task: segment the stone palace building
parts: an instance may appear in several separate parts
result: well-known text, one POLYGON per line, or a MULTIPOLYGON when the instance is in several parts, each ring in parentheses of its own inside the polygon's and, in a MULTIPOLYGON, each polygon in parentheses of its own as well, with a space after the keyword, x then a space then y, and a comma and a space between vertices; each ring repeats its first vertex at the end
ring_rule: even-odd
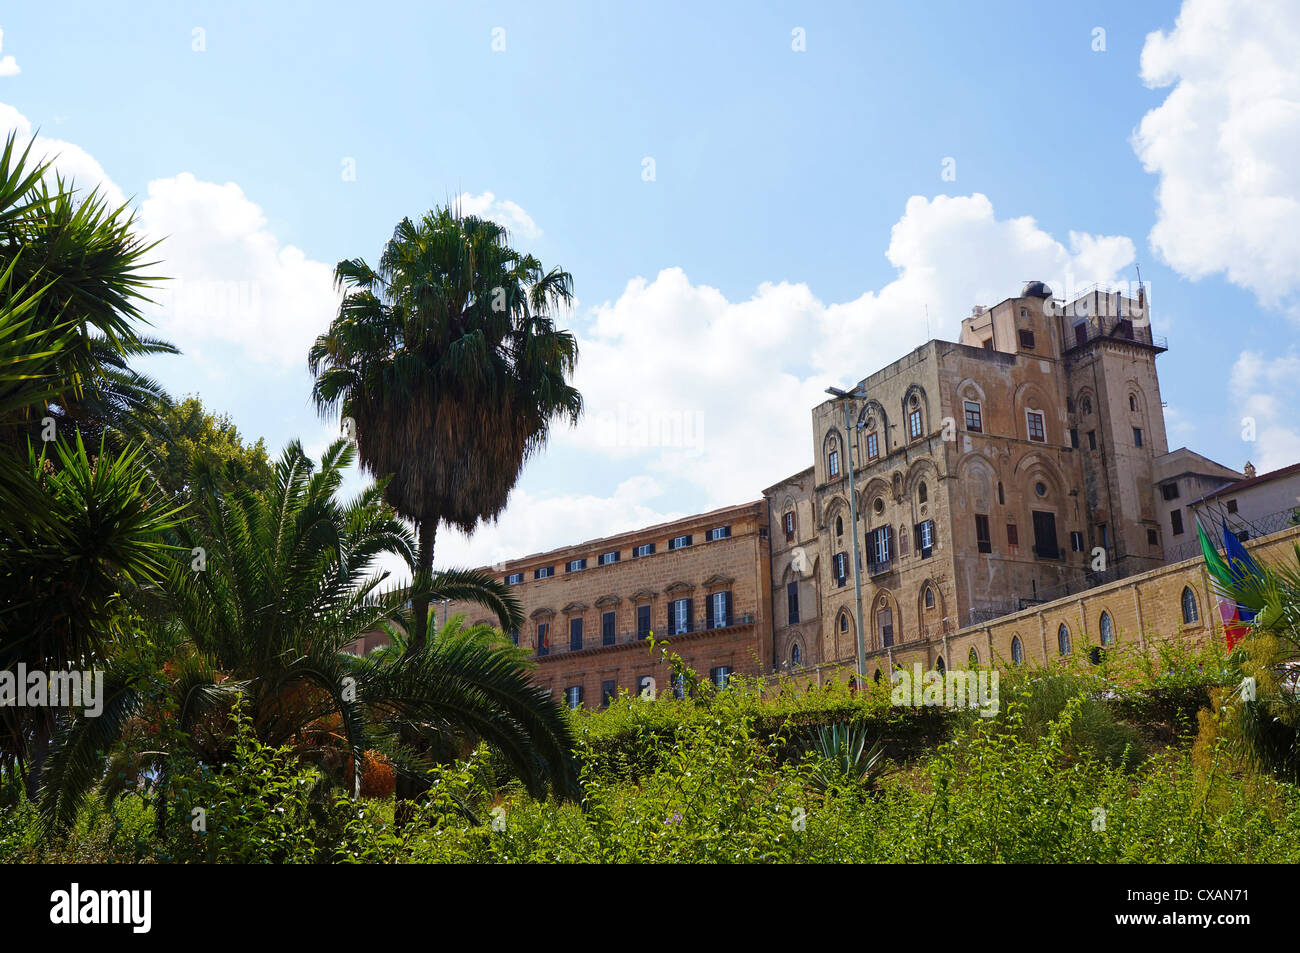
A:
MULTIPOLYGON (((700 675, 723 685, 734 674, 785 672, 821 679, 855 664, 858 614, 872 675, 918 660, 928 667, 1041 660, 1114 643, 1188 631, 1205 638, 1214 632, 1213 594, 1196 558, 1171 566, 1166 557, 1196 532, 1177 500, 1202 498, 1244 476, 1185 448, 1169 453, 1156 362, 1167 342, 1151 333, 1147 298, 1094 288, 1063 301, 1041 282, 1029 282, 1019 294, 963 319, 959 342, 932 340, 811 411, 811 466, 765 489, 761 500, 517 559, 494 568, 522 600, 528 625, 509 636, 537 658, 536 680, 576 705, 603 705, 620 690, 677 690, 651 632, 700 675), (855 539, 861 576, 861 610, 855 587, 855 539)), ((452 604, 441 611, 490 622, 481 608, 452 604)))

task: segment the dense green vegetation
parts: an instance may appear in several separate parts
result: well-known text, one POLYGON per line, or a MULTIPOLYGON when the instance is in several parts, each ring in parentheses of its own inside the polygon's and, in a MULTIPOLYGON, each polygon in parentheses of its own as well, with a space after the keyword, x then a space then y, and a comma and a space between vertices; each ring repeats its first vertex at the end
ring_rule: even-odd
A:
POLYGON ((429 790, 404 825, 394 826, 391 796, 356 798, 322 783, 321 771, 258 739, 247 717, 237 710, 234 755, 216 771, 191 764, 177 784, 175 819, 154 835, 156 795, 147 790, 86 804, 67 833, 51 841, 38 836, 35 810, 20 800, 0 815, 0 854, 23 859, 212 860, 279 862, 1295 862, 1300 859, 1300 794, 1294 786, 1249 769, 1227 740, 1217 740, 1205 758, 1191 745, 1197 729, 1175 715, 1174 695, 1193 700, 1232 681, 1231 662, 1214 650, 1182 653, 1183 667, 1164 667, 1153 679, 1140 674, 1162 660, 1130 656, 1126 671, 1019 672, 1004 679, 998 716, 891 707, 883 690, 851 696, 843 686, 800 692, 791 685, 768 685, 766 699, 749 683, 714 692, 706 682, 687 700, 619 698, 607 711, 570 713, 584 794, 570 805, 530 795, 485 745, 429 770, 429 790), (885 765, 865 772, 874 744, 843 748, 831 759, 815 728, 850 724, 882 744, 885 765), (193 806, 202 806, 207 831, 195 832, 193 806), (1153 722, 1132 722, 1139 709, 1153 722), (1156 741, 1168 730, 1173 746, 1156 741))

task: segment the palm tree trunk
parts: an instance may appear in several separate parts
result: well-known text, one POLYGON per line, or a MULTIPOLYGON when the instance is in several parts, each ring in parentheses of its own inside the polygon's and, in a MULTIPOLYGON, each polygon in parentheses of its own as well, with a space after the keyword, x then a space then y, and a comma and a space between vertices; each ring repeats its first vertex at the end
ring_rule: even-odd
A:
MULTIPOLYGON (((427 582, 431 578, 436 534, 439 520, 436 516, 419 521, 418 527, 417 578, 413 582, 420 581, 427 582)), ((417 589, 417 594, 413 597, 411 628, 407 651, 410 655, 421 652, 426 644, 429 601, 428 597, 417 589)))

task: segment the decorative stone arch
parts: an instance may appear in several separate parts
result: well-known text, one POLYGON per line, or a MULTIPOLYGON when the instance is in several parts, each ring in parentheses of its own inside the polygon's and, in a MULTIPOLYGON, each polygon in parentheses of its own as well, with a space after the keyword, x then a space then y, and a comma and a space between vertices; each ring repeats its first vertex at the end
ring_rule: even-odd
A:
POLYGON ((821 462, 826 481, 841 479, 846 472, 843 435, 837 427, 831 427, 826 433, 822 441, 821 462), (831 474, 829 461, 832 450, 838 452, 839 473, 831 474))
POLYGON ((978 669, 980 665, 979 651, 976 645, 970 644, 967 656, 967 661, 968 669, 978 669))
POLYGON ((866 610, 869 622, 867 644, 874 650, 886 648, 884 624, 885 617, 881 613, 887 610, 889 623, 892 627, 892 646, 899 646, 903 641, 903 620, 897 598, 889 589, 877 588, 874 592, 866 610))
MULTIPOLYGON (((828 497, 823 507, 822 527, 829 531, 833 531, 834 520, 836 516, 848 516, 849 506, 847 499, 838 493, 828 497)), ((847 517, 844 523, 848 523, 847 517)))
POLYGON ((1059 516, 1064 515, 1068 492, 1064 476, 1054 460, 1049 455, 1032 451, 1025 454, 1017 461, 1012 474, 1015 488, 1029 504, 1029 508, 1054 508, 1059 516), (1034 488, 1037 482, 1043 482, 1047 490, 1046 496, 1040 497, 1034 488))
POLYGON ((1096 391, 1090 386, 1082 386, 1073 397, 1076 415, 1081 419, 1088 419, 1096 416, 1098 411, 1096 391), (1091 408, 1085 411, 1085 407, 1091 408))
POLYGON ((1060 657, 1065 657, 1072 654, 1073 646, 1073 635, 1070 629, 1068 621, 1064 619, 1059 619, 1056 627, 1057 645, 1057 652, 1060 657))
POLYGON ((1018 632, 1014 632, 1008 648, 1011 663, 1016 666, 1023 664, 1025 657, 1024 641, 1018 632))
POLYGON ((942 589, 932 577, 926 577, 920 584, 917 590, 916 600, 917 618, 921 621, 922 631, 925 632, 935 626, 942 628, 942 622, 947 617, 945 600, 942 589), (933 597, 933 606, 926 607, 926 593, 928 589, 933 597))
POLYGON ((806 638, 800 630, 794 630, 781 638, 778 651, 778 668, 785 670, 791 670, 807 666, 810 662, 807 652, 806 638), (799 657, 796 661, 796 652, 799 657))
POLYGON ((964 454, 957 462, 954 471, 957 476, 957 492, 961 502, 969 511, 991 514, 999 476, 996 466, 982 454, 977 452, 964 454))
POLYGON ((974 400, 984 404, 987 399, 984 389, 974 378, 967 377, 958 383, 954 391, 955 397, 954 405, 957 409, 961 410, 961 401, 966 400, 974 400))
POLYGON ((833 659, 843 658, 856 651, 856 631, 853 610, 847 605, 841 605, 835 612, 832 630, 832 639, 833 659))
POLYGON ((1204 624, 1204 618, 1196 591, 1192 586, 1186 585, 1180 595, 1180 616, 1183 626, 1200 626, 1204 624))
POLYGON ((866 461, 866 435, 874 431, 878 434, 880 443, 878 457, 883 458, 889 454, 891 446, 889 418, 882 403, 878 399, 870 398, 865 403, 857 418, 857 423, 862 429, 857 432, 861 434, 861 460, 866 461), (870 426, 871 421, 875 423, 874 427, 870 426))
POLYGON ((1129 378, 1124 382, 1123 411, 1130 414, 1135 414, 1143 421, 1148 420, 1148 401, 1144 390, 1139 382, 1134 378, 1129 378), (1134 398, 1135 408, 1131 408, 1129 402, 1130 397, 1134 398))
POLYGON ((1031 381, 1023 383, 1017 387, 1013 397, 1013 402, 1016 424, 1016 436, 1027 440, 1027 413, 1033 411, 1042 414, 1045 444, 1060 443, 1060 434, 1053 434, 1051 427, 1055 425, 1055 415, 1051 411, 1053 404, 1045 389, 1035 382, 1031 381))
POLYGON ((910 384, 902 397, 903 446, 909 443, 914 439, 921 439, 931 431, 931 417, 928 397, 924 388, 918 383, 910 384), (921 412, 921 420, 920 437, 912 438, 910 427, 910 413, 918 408, 921 412))
POLYGON ((1118 630, 1114 620, 1114 616, 1108 608, 1103 608, 1098 615, 1098 637, 1099 645, 1103 648, 1110 648, 1118 643, 1118 630))
POLYGON ((875 476, 863 487, 859 494, 859 504, 858 509, 860 518, 867 526, 884 525, 889 522, 888 513, 889 508, 888 504, 893 495, 892 482, 880 476, 875 476), (878 515, 875 511, 874 502, 878 498, 883 500, 885 504, 884 511, 878 515))
POLYGON ((940 479, 940 472, 933 460, 927 457, 923 457, 913 462, 907 471, 905 479, 905 495, 918 507, 922 505, 918 499, 918 486, 923 482, 927 485, 927 497, 926 506, 933 506, 940 479))

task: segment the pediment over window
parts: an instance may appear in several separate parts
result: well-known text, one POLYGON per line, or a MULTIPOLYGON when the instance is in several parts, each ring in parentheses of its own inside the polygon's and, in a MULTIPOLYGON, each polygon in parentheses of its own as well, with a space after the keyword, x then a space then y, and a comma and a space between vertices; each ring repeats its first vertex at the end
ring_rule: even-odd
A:
POLYGON ((535 610, 530 614, 530 618, 534 620, 547 619, 552 618, 555 614, 553 610, 549 608, 540 608, 535 610))
POLYGON ((569 614, 580 613, 584 612, 589 608, 587 604, 582 602, 574 601, 564 606, 562 612, 569 614))
POLYGON ((734 578, 719 574, 715 574, 704 581, 703 586, 706 589, 712 589, 728 587, 734 583, 734 578))
POLYGON ((604 595, 596 600, 595 605, 599 608, 605 608, 615 606, 621 603, 622 599, 616 595, 604 595))
POLYGON ((684 594, 694 591, 695 585, 682 581, 676 581, 665 587, 665 593, 671 595, 684 594))
POLYGON ((635 602, 646 601, 653 601, 657 596, 657 592, 647 588, 643 588, 634 593, 630 599, 635 602))

